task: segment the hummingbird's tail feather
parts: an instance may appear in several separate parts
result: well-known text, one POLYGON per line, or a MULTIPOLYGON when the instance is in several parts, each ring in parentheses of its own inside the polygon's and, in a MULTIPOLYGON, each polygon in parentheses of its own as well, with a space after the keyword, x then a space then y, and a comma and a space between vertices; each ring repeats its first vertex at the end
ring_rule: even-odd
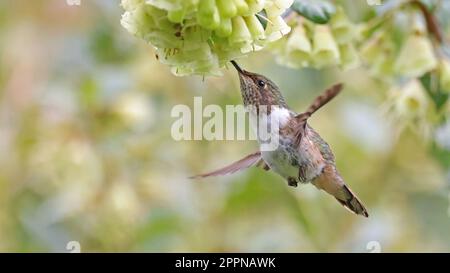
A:
POLYGON ((352 191, 344 184, 343 189, 343 190, 347 192, 346 194, 348 197, 344 200, 342 200, 337 197, 335 197, 337 201, 343 205, 346 208, 352 212, 359 215, 364 215, 362 216, 368 217, 369 215, 367 211, 362 203, 352 191))
POLYGON ((322 174, 315 178, 312 182, 317 188, 325 191, 336 198, 338 202, 350 211, 356 214, 368 217, 368 213, 361 201, 358 198, 352 191, 344 182, 342 178, 334 166, 328 165, 324 167, 322 174))

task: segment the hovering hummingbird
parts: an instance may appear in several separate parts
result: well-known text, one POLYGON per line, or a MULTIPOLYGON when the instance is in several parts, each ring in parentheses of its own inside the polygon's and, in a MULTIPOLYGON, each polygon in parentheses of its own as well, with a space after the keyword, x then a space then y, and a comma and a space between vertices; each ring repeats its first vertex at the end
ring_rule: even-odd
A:
POLYGON ((199 178, 231 174, 243 169, 253 166, 261 167, 266 170, 271 170, 278 174, 286 180, 289 186, 297 187, 299 183, 311 183, 317 188, 326 192, 335 197, 340 204, 354 213, 368 217, 368 213, 361 202, 345 183, 336 167, 335 158, 329 146, 314 129, 307 124, 307 120, 311 115, 337 95, 342 90, 342 84, 336 84, 317 97, 305 112, 298 114, 289 108, 278 88, 271 80, 261 75, 243 70, 235 61, 231 61, 238 73, 240 80, 240 84, 244 105, 258 110, 262 106, 267 107, 267 115, 279 123, 279 143, 276 149, 268 151, 262 149, 245 157, 238 161, 218 170, 192 177, 199 178))

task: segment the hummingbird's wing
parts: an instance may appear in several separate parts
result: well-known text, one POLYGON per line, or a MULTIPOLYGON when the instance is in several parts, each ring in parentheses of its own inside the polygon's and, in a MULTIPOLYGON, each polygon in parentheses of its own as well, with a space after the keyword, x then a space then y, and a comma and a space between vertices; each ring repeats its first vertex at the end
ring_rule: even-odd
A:
MULTIPOLYGON (((309 107, 303 114, 309 114, 309 117, 310 116, 319 109, 330 101, 336 96, 339 94, 342 89, 343 85, 342 83, 338 83, 329 88, 321 95, 317 97, 309 107)), ((299 116, 302 115, 301 113, 299 116)))
POLYGON ((319 109, 326 104, 336 96, 339 94, 342 89, 343 85, 342 83, 338 83, 327 89, 322 95, 318 96, 305 112, 302 113, 295 116, 295 124, 294 133, 296 138, 295 142, 297 146, 300 144, 301 139, 304 134, 305 129, 308 118, 319 109))
POLYGON ((265 171, 270 169, 269 167, 264 161, 261 157, 261 153, 259 151, 244 157, 244 158, 229 165, 220 169, 207 173, 196 175, 192 177, 190 177, 191 179, 196 178, 203 178, 213 176, 228 175, 249 167, 254 166, 262 167, 265 171))

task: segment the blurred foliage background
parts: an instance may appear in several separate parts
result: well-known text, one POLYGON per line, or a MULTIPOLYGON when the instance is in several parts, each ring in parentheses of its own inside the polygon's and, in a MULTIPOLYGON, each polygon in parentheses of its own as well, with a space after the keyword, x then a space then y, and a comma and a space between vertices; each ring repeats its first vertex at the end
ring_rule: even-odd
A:
MULTIPOLYGON (((343 72, 338 69, 289 69, 277 65, 269 52, 251 54, 240 62, 246 69, 267 75, 279 85, 291 107, 301 112, 325 87, 338 81, 345 82, 346 91, 309 121, 334 150, 342 175, 367 206, 370 215, 368 219, 350 214, 331 197, 309 185, 291 188, 276 174, 253 169, 226 177, 195 181, 187 179, 190 175, 220 167, 258 149, 255 141, 174 141, 169 132, 174 119, 170 115, 171 108, 178 104, 193 105, 193 96, 202 96, 204 104, 241 104, 237 74, 230 68, 223 77, 174 77, 167 67, 156 61, 153 49, 127 33, 120 25, 121 8, 116 0, 81 0, 81 6, 70 6, 63 0, 37 0, 33 1, 0 1, 0 252, 65 252, 67 241, 79 241, 83 252, 103 251, 190 252, 310 252, 370 252, 366 247, 370 241, 380 242, 382 252, 413 252, 450 251, 450 206, 449 171, 450 127, 443 125, 438 134, 425 135, 410 127, 398 132, 396 123, 387 122, 382 110, 386 97, 386 84, 375 80, 362 68, 343 72)), ((352 2, 347 11, 356 21, 371 11, 364 1, 352 2)), ((450 106, 443 107, 447 117, 450 106)))

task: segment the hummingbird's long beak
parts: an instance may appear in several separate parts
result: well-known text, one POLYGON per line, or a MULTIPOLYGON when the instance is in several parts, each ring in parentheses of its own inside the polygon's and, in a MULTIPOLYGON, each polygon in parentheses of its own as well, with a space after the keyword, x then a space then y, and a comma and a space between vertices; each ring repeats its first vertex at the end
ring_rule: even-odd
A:
POLYGON ((230 61, 235 68, 238 72, 240 74, 245 74, 245 73, 240 67, 234 60, 232 60, 230 61))

